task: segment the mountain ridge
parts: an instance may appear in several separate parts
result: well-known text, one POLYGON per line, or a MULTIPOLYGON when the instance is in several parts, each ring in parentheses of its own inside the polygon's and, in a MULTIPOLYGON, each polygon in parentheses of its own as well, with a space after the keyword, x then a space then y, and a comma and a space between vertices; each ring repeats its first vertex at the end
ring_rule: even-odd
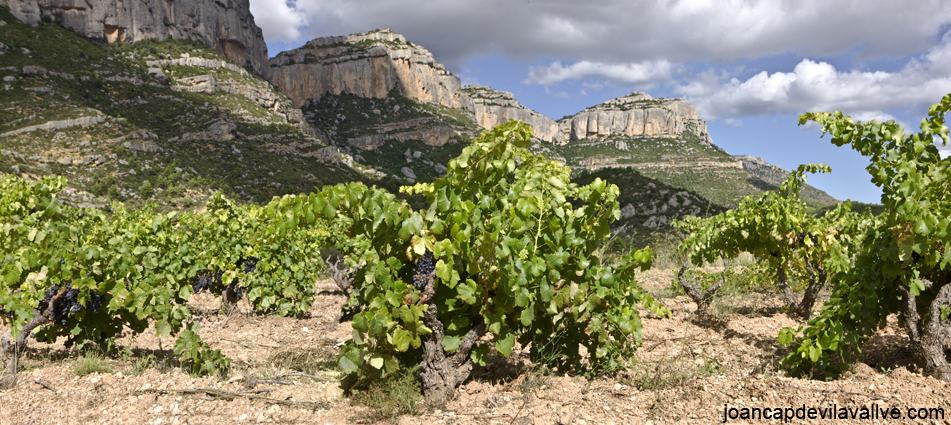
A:
MULTIPOLYGON (((397 151, 397 144, 419 139, 428 146, 444 146, 454 137, 464 141, 474 136, 473 128, 468 125, 451 125, 444 121, 447 113, 482 128, 491 128, 512 119, 528 123, 533 129, 536 140, 536 150, 579 170, 595 171, 606 168, 634 168, 647 176, 703 194, 723 206, 736 205, 742 197, 777 187, 789 172, 773 165, 750 160, 743 156, 732 156, 716 146, 695 107, 682 98, 655 98, 646 93, 635 92, 588 107, 570 116, 555 120, 520 104, 511 93, 484 86, 462 86, 459 78, 446 71, 424 47, 411 42, 401 35, 385 28, 364 33, 313 39, 300 48, 280 53, 269 61, 273 83, 309 113, 311 123, 334 143, 359 161, 369 157, 360 153, 393 143, 386 151, 397 151), (398 107, 422 108, 427 103, 448 109, 424 117, 398 112, 398 107), (357 98, 370 99, 363 110, 354 107, 357 98), (346 105, 350 112, 334 112, 346 105)), ((415 165, 387 159, 384 164, 365 164, 406 183, 415 181, 415 165)), ((803 193, 815 207, 837 202, 822 191, 811 187, 803 193)))

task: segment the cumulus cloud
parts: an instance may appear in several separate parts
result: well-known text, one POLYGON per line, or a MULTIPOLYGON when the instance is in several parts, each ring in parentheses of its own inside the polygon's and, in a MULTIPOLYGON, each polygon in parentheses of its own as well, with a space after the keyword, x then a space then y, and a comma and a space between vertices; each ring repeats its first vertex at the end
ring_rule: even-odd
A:
POLYGON ((585 61, 578 62, 568 66, 562 66, 561 62, 557 61, 546 67, 538 68, 530 67, 527 79, 522 82, 541 84, 546 86, 560 83, 566 80, 579 80, 591 77, 603 77, 616 82, 641 86, 649 86, 657 83, 670 81, 673 67, 671 63, 665 60, 651 62, 624 64, 604 64, 585 61))
POLYGON ((299 40, 303 35, 302 28, 307 23, 305 11, 297 9, 295 3, 283 1, 265 0, 251 0, 250 9, 257 25, 261 27, 266 41, 278 41, 291 42, 299 40))
POLYGON ((676 86, 674 90, 695 104, 703 118, 758 116, 776 113, 797 113, 820 110, 828 111, 837 110, 871 119, 895 119, 883 111, 915 105, 926 105, 938 101, 942 95, 951 91, 951 36, 945 36, 941 43, 895 72, 847 70, 839 70, 829 63, 804 59, 790 72, 759 73, 744 80, 730 78, 711 70, 698 75, 689 82, 676 86))

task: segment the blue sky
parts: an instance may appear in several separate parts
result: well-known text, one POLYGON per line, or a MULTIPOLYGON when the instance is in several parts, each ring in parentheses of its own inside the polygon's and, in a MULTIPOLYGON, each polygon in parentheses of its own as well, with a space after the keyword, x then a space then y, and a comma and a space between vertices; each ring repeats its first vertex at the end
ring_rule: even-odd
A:
MULTIPOLYGON (((879 203, 880 190, 869 182, 865 159, 849 149, 835 147, 814 128, 797 126, 799 113, 839 110, 861 120, 894 119, 913 132, 930 105, 951 91, 951 1, 825 1, 658 0, 650 1, 500 0, 251 0, 251 10, 263 31, 271 55, 298 47, 313 38, 389 28, 428 50, 465 84, 480 84, 513 93, 520 103, 555 119, 633 91, 643 91, 655 97, 682 97, 694 104, 708 124, 714 143, 732 153, 758 156, 790 170, 805 162, 822 162, 832 166, 833 174, 813 176, 808 181, 837 198, 879 203)), ((943 154, 951 154, 951 148, 939 147, 943 154)))

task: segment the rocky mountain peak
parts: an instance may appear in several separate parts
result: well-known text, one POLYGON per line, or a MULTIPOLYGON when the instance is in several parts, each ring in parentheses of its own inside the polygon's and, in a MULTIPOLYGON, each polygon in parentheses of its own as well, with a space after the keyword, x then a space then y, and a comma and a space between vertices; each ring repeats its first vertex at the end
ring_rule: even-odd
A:
POLYGON ((464 86, 461 91, 471 99, 473 104, 476 122, 483 128, 491 128, 504 123, 510 119, 520 120, 529 124, 533 128, 535 137, 550 142, 558 130, 558 125, 549 117, 525 107, 516 101, 512 93, 498 90, 483 86, 464 86))
POLYGON ((314 39, 306 43, 303 47, 316 48, 337 46, 343 44, 351 44, 358 45, 362 44, 366 46, 390 44, 395 48, 400 48, 404 45, 408 47, 414 46, 407 42, 406 38, 402 35, 394 32, 387 28, 383 28, 365 33, 360 33, 343 36, 322 37, 314 39))
POLYGON ((461 81, 435 61, 431 53, 423 47, 410 43, 401 35, 384 28, 366 33, 343 36, 317 38, 297 49, 281 53, 270 60, 271 80, 280 90, 291 98, 299 105, 304 105, 309 101, 318 101, 326 94, 337 95, 344 93, 370 98, 384 99, 394 90, 404 97, 454 108, 473 110, 471 101, 461 93, 461 81))
POLYGON ((597 106, 616 106, 620 107, 628 104, 637 102, 654 100, 654 98, 647 93, 639 92, 635 91, 627 95, 607 101, 597 106))

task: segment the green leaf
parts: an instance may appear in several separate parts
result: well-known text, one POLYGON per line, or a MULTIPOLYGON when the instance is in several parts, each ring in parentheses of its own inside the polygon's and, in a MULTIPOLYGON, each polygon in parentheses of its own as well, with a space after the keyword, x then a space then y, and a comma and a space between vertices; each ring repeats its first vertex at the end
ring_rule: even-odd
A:
POLYGON ((457 298, 470 305, 477 303, 475 284, 473 281, 469 280, 466 282, 458 285, 456 288, 458 292, 457 298))
POLYGON ((413 341, 413 337, 411 333, 403 329, 396 329, 393 336, 393 343, 398 351, 405 352, 413 341))
POLYGON ((514 347, 515 339, 514 334, 508 333, 502 338, 496 338, 496 347, 499 352, 506 358, 511 356, 513 345, 514 347))
POLYGON ((530 305, 529 308, 525 308, 521 313, 521 323, 525 326, 530 326, 534 320, 534 309, 530 305))
POLYGON ((471 353, 470 357, 473 361, 475 363, 481 366, 485 366, 490 359, 490 349, 487 345, 481 344, 474 347, 471 353))
POLYGON ((452 353, 456 351, 462 340, 462 337, 454 336, 450 336, 446 335, 443 340, 442 345, 445 351, 449 353, 452 353))

